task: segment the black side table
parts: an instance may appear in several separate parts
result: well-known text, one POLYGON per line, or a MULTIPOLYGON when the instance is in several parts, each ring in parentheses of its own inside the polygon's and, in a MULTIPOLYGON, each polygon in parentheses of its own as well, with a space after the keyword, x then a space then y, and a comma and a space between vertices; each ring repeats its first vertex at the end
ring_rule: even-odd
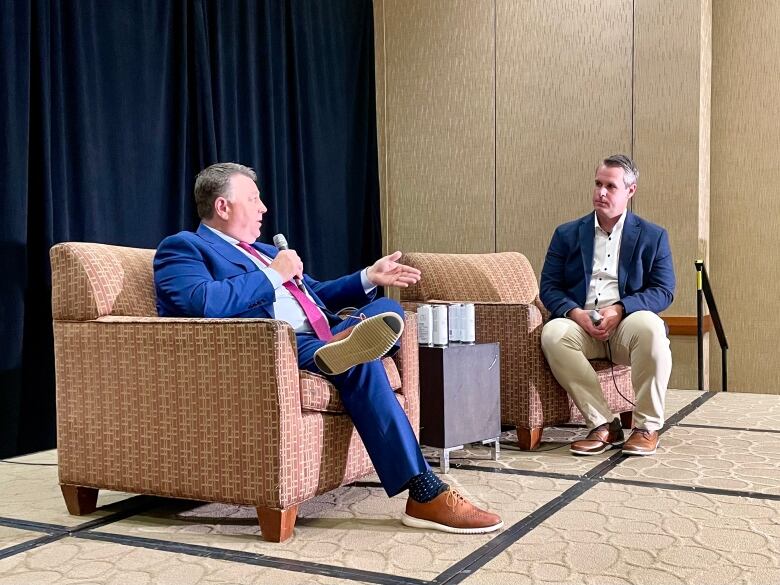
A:
POLYGON ((420 443, 441 450, 440 469, 443 474, 449 471, 449 452, 463 448, 464 444, 477 442, 492 443, 492 456, 495 461, 499 457, 500 417, 500 359, 498 343, 478 344, 453 344, 443 347, 419 346, 420 387, 420 443))

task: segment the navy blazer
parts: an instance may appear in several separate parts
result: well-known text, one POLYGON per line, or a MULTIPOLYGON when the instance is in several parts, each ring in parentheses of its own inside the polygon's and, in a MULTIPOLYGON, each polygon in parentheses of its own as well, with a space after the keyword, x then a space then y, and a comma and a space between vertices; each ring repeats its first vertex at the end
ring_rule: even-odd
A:
MULTIPOLYGON (((276 299, 274 287, 266 276, 238 247, 232 245, 201 224, 196 232, 182 231, 163 240, 157 250, 153 263, 158 315, 174 317, 236 317, 275 318, 273 304, 276 299)), ((369 296, 364 292, 359 271, 334 280, 319 282, 305 274, 303 282, 314 300, 324 311, 333 325, 340 320, 331 312, 348 306, 362 307, 372 300, 376 290, 369 296)), ((274 258, 278 252, 276 247, 256 242, 253 246, 268 257, 274 258)))
MULTIPOLYGON (((665 229, 628 212, 623 226, 618 273, 619 294, 626 315, 644 309, 659 314, 672 303, 675 286, 675 277, 668 235, 665 229)), ((570 309, 583 307, 586 301, 593 269, 595 227, 594 212, 579 219, 559 226, 554 233, 545 260, 540 283, 540 300, 554 317, 563 317, 570 309)))

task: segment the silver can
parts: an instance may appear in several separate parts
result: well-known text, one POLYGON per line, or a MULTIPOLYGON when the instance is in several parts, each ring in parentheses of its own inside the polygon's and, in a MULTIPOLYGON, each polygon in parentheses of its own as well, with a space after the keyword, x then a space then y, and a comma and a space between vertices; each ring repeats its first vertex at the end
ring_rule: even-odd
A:
POLYGON ((418 322, 418 344, 429 346, 433 344, 433 334, 432 323, 433 325, 432 309, 431 305, 425 304, 419 306, 417 310, 418 322))
POLYGON ((458 304, 452 304, 448 306, 449 332, 449 343, 458 343, 462 341, 462 305, 458 304))
POLYGON ((432 305, 432 318, 433 324, 432 328, 433 338, 433 344, 436 346, 446 346, 448 343, 448 325, 447 320, 448 310, 446 305, 432 305))
POLYGON ((462 341, 465 343, 471 344, 475 343, 475 305, 472 303, 465 303, 463 307, 461 315, 462 317, 462 341))

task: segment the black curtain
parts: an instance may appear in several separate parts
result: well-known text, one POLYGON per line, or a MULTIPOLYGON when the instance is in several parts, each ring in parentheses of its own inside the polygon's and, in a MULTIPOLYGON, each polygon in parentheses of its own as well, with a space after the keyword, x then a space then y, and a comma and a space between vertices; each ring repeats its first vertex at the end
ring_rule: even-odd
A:
POLYGON ((0 3, 0 129, 6 141, 0 152, 0 166, 4 171, 0 233, 0 315, 2 326, 0 354, 0 458, 55 446, 54 386, 49 247, 61 241, 84 241, 152 248, 166 235, 198 225, 192 197, 194 174, 212 162, 236 160, 258 171, 261 195, 269 210, 264 220, 262 242, 281 231, 303 258, 306 271, 323 280, 364 267, 379 255, 380 239, 374 81, 372 0, 168 0, 5 0, 0 3))

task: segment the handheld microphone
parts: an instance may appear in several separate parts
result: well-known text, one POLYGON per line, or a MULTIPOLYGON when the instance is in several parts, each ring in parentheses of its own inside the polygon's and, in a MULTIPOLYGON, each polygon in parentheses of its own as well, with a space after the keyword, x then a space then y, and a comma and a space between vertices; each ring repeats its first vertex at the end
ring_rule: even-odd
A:
POLYGON ((602 320, 602 316, 599 312, 595 310, 592 310, 588 312, 589 317, 595 326, 599 326, 602 320))
MULTIPOLYGON (((279 233, 273 237, 273 243, 276 248, 281 251, 290 249, 289 248, 288 242, 283 234, 279 233)), ((301 291, 305 291, 302 281, 298 276, 294 276, 293 280, 295 284, 301 291)))

